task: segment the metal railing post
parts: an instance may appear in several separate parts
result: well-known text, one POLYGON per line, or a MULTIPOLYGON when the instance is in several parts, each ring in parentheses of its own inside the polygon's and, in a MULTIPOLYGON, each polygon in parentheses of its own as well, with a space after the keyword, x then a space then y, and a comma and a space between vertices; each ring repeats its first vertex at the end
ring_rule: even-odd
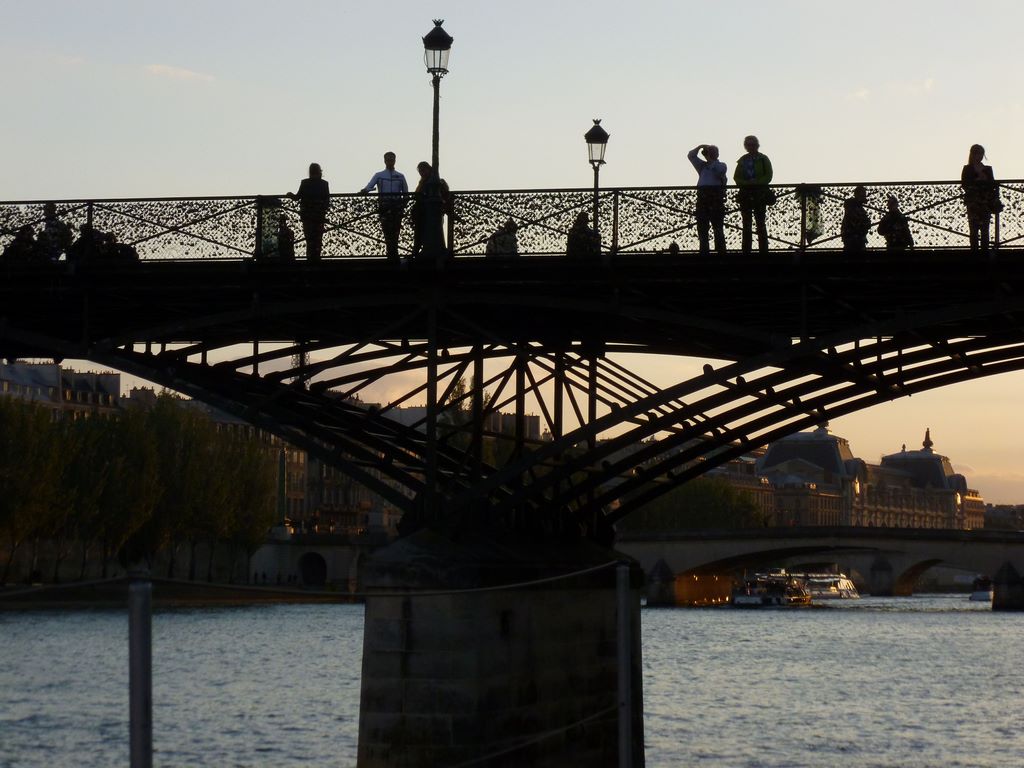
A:
POLYGON ((152 637, 151 626, 152 604, 152 586, 148 570, 131 573, 129 588, 129 638, 130 768, 152 768, 152 637))
POLYGON ((805 253, 807 242, 807 198, 806 194, 801 194, 800 197, 801 215, 800 232, 800 251, 805 253))
POLYGON ((258 195, 255 200, 256 214, 255 243, 255 247, 253 253, 255 259, 261 259, 263 255, 263 231, 264 227, 263 220, 264 213, 263 212, 262 198, 258 195))
POLYGON ((619 190, 615 189, 613 192, 613 212, 612 235, 612 253, 617 253, 618 249, 619 199, 619 190))

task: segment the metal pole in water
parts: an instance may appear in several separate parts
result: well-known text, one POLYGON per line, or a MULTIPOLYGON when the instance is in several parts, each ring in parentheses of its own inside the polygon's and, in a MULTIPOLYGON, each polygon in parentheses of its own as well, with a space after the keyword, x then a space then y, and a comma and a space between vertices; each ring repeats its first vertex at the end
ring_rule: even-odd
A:
POLYGON ((130 768, 152 768, 152 686, 151 641, 152 587, 148 571, 132 572, 129 587, 129 663, 130 685, 130 768))
POLYGON ((617 682, 619 703, 618 724, 619 768, 630 768, 632 764, 632 738, 631 675, 632 668, 630 582, 630 566, 621 562, 617 567, 617 626, 618 672, 617 682))

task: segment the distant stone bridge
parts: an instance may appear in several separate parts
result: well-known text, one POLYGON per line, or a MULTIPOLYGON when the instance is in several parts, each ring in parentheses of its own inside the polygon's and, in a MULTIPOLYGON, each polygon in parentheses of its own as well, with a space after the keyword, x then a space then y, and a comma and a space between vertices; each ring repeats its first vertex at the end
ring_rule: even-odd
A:
POLYGON ((708 531, 685 531, 663 534, 624 534, 616 547, 639 561, 655 590, 670 583, 677 597, 726 594, 731 575, 740 570, 755 571, 772 567, 820 563, 837 563, 847 571, 858 575, 871 595, 910 595, 917 579, 931 567, 942 565, 989 575, 996 582, 995 608, 1004 607, 1003 603, 1022 591, 1020 574, 1024 569, 1024 532, 1008 531, 838 527, 798 527, 708 531))

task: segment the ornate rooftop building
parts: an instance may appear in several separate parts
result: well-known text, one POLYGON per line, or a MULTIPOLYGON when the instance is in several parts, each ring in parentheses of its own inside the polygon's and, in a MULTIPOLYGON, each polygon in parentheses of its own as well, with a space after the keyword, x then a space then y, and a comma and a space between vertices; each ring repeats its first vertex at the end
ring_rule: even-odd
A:
POLYGON ((756 472, 769 480, 775 491, 775 523, 779 525, 838 525, 966 529, 983 527, 985 506, 979 492, 968 487, 966 477, 954 471, 948 457, 934 452, 929 429, 920 450, 906 450, 883 456, 879 465, 869 464, 854 456, 847 440, 832 434, 825 424, 812 432, 795 434, 771 444, 757 463, 756 472))

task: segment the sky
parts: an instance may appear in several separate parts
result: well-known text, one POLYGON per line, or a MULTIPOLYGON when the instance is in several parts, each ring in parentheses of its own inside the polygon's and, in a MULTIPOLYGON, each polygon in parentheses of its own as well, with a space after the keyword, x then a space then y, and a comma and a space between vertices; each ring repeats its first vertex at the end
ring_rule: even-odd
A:
MULTIPOLYGON (((408 176, 430 153, 432 95, 420 40, 439 18, 455 41, 441 91, 440 165, 452 189, 490 190, 588 186, 593 180, 582 135, 598 117, 610 135, 601 186, 693 185, 686 152, 699 143, 715 143, 731 167, 747 133, 757 134, 780 183, 956 180, 972 143, 982 143, 999 179, 1024 179, 1023 3, 1018 0, 861 0, 858 4, 804 0, 640 0, 636 2, 523 0, 506 4, 474 0, 305 1, 291 4, 261 0, 89 0, 0 0, 0 89, 8 103, 0 127, 0 200, 106 197, 278 194, 295 188, 310 162, 320 162, 334 192, 358 191, 380 167, 382 152, 393 149, 408 176)), ((929 426, 935 444, 991 503, 1024 503, 1024 468, 1018 439, 1024 432, 1023 373, 965 384, 901 400, 835 421, 831 430, 849 439, 854 453, 871 462, 902 447, 917 448, 929 426)), ((667 361, 655 377, 669 383, 689 368, 667 361)))

